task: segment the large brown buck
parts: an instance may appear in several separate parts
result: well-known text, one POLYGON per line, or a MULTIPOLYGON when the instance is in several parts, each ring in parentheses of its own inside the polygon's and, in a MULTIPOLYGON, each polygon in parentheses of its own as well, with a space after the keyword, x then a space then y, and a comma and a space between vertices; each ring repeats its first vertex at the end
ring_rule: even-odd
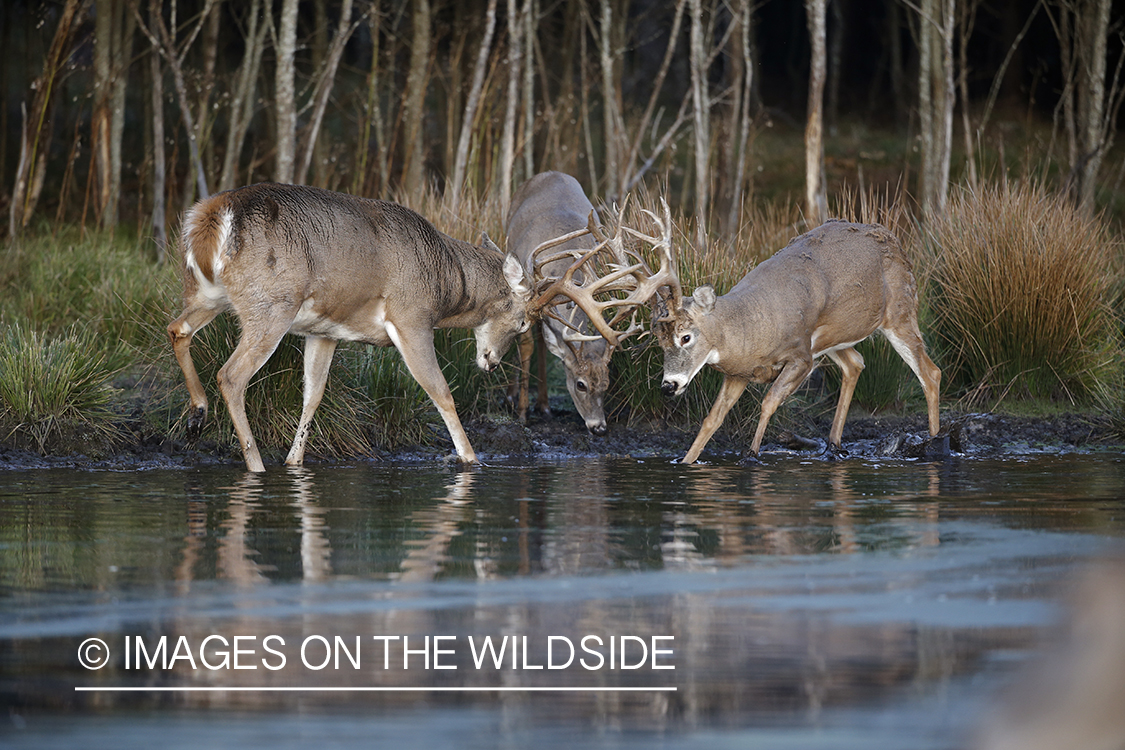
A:
POLYGON ((439 366, 433 343, 434 328, 474 328, 478 366, 491 372, 516 337, 530 327, 532 285, 517 257, 503 254, 486 238, 482 247, 448 237, 415 212, 394 203, 365 199, 304 186, 260 184, 225 192, 198 202, 187 214, 181 236, 185 311, 167 328, 190 394, 189 434, 197 434, 206 415, 207 399, 189 353, 191 337, 220 313, 232 309, 241 324, 241 340, 217 376, 249 471, 262 471, 264 466, 245 413, 245 391, 253 375, 264 365, 287 332, 304 336, 304 400, 298 428, 286 464, 301 465, 312 417, 322 397, 332 356, 339 340, 397 347, 410 373, 432 399, 447 426, 460 461, 474 464, 478 460, 459 420, 450 390, 439 366))
MULTIPOLYGON (((609 384, 609 361, 614 350, 601 335, 589 336, 591 329, 587 315, 570 300, 550 307, 538 326, 522 335, 519 341, 520 371, 513 389, 515 408, 520 421, 525 422, 529 402, 530 363, 537 339, 539 343, 537 411, 549 417, 544 346, 563 363, 568 391, 577 410, 591 434, 602 435, 607 431, 603 399, 609 384)), ((586 229, 598 216, 576 178, 554 171, 538 174, 523 184, 515 194, 507 223, 507 250, 515 255, 527 266, 533 264, 533 252, 545 243, 563 236, 571 238, 550 246, 559 251, 588 251, 596 245, 596 239, 586 229)), ((551 262, 541 266, 541 273, 560 277, 571 264, 571 256, 555 252, 551 262)), ((578 272, 575 281, 581 284, 586 275, 578 272)))
POLYGON ((842 370, 841 390, 829 436, 829 447, 839 450, 843 428, 858 377, 865 364, 855 345, 880 330, 920 380, 927 403, 930 435, 938 434, 940 370, 927 355, 917 321, 917 299, 915 279, 897 238, 883 226, 831 221, 791 241, 789 245, 750 271, 734 288, 719 298, 709 284, 696 289, 693 296, 684 299, 675 269, 669 294, 659 299, 653 330, 664 353, 663 391, 668 395, 681 394, 698 372, 708 364, 725 375, 718 396, 682 463, 693 463, 749 383, 770 383, 749 453, 757 456, 770 418, 782 402, 806 379, 818 358, 827 354, 842 370))
MULTIPOLYGON (((588 412, 583 412, 588 428, 597 434, 605 433, 603 396, 608 380, 608 360, 627 338, 644 330, 636 312, 664 285, 670 283, 671 219, 665 203, 663 219, 645 211, 661 231, 659 236, 649 236, 624 225, 627 201, 616 211, 616 230, 608 235, 597 223, 597 215, 574 179, 559 173, 545 173, 529 182, 516 219, 509 224, 516 229, 509 234, 521 254, 526 253, 526 264, 535 278, 537 295, 529 308, 542 316, 544 337, 568 348, 558 347, 567 368, 570 391, 580 409, 595 409, 601 420, 592 423, 588 412), (626 245, 626 237, 642 240, 663 254, 659 272, 653 273, 637 250, 626 245), (584 375, 602 369, 604 380, 597 381, 597 393, 589 382, 585 390, 579 385, 584 375), (569 227, 570 231, 554 236, 569 227)), ((521 362, 525 384, 529 353, 521 341, 521 362)), ((516 408, 527 407, 525 390, 516 408)))

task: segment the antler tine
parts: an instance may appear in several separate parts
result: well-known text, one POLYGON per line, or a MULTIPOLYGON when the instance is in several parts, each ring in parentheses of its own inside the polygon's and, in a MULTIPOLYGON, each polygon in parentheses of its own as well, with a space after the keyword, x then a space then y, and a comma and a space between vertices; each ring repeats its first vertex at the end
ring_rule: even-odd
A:
POLYGON ((637 320, 637 311, 665 286, 669 287, 676 305, 680 304, 681 294, 675 256, 671 246, 672 226, 669 206, 662 198, 663 218, 646 209, 641 209, 655 224, 658 236, 651 236, 626 226, 623 220, 629 198, 627 194, 620 208, 616 208, 617 226, 611 236, 598 226, 593 212, 589 215, 587 227, 541 244, 532 254, 539 292, 530 309, 533 313, 547 314, 561 321, 568 329, 563 338, 571 342, 592 341, 602 336, 610 347, 616 348, 627 338, 645 330, 637 320), (631 236, 651 244, 661 255, 659 268, 655 274, 640 253, 625 246, 624 236, 631 236), (586 234, 592 235, 597 242, 592 249, 568 249, 540 259, 540 253, 586 234), (560 295, 568 298, 577 306, 568 321, 553 310, 541 311, 555 304, 560 295), (541 271, 548 261, 575 258, 559 277, 546 277, 541 271), (584 312, 590 325, 599 335, 583 332, 573 319, 579 309, 584 312), (589 275, 587 283, 575 283, 574 275, 584 268, 589 275), (627 318, 629 322, 624 332, 614 328, 627 318), (597 296, 613 292, 625 294, 605 299, 597 296), (608 322, 605 314, 607 310, 613 311, 608 322), (595 271, 599 269, 606 270, 600 275, 595 271))

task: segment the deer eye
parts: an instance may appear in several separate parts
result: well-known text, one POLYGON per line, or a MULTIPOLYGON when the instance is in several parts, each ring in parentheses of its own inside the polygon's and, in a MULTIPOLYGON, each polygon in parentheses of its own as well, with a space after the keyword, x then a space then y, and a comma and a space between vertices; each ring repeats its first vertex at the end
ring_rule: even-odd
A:
POLYGON ((692 334, 688 333, 684 334, 680 337, 680 346, 684 347, 688 346, 692 341, 692 334))
POLYGON ((588 389, 586 382, 582 380, 578 380, 576 383, 576 387, 578 391, 585 393, 588 389))

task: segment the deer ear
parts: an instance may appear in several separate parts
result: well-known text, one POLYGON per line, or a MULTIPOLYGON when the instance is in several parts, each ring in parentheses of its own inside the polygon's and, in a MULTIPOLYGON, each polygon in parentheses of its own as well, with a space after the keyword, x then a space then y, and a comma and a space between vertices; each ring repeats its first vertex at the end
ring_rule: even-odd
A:
POLYGON ((699 313, 704 314, 709 314, 713 311, 716 300, 716 296, 713 287, 709 285, 706 285, 696 288, 692 296, 693 302, 693 307, 697 308, 699 313))
POLYGON ((565 361, 567 352, 565 348, 556 336, 550 326, 543 324, 542 329, 545 344, 550 352, 556 357, 565 361))
POLYGON ((481 246, 485 248, 492 249, 498 253, 502 253, 499 247, 494 243, 486 232, 482 232, 481 239, 481 246))
POLYGON ((503 270, 505 278, 512 291, 518 295, 530 297, 531 292, 531 287, 527 280, 523 267, 519 260, 511 252, 504 257, 503 270))

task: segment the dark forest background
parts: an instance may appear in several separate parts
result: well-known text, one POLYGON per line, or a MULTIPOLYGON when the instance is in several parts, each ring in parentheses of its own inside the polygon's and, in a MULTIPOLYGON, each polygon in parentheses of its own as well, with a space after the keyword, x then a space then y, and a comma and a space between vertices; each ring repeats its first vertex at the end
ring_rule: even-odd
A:
POLYGON ((13 237, 37 220, 113 227, 123 222, 157 234, 200 194, 261 180, 302 182, 379 197, 407 196, 432 187, 456 204, 467 193, 505 198, 531 172, 555 168, 575 174, 593 195, 610 200, 642 182, 666 193, 677 208, 718 230, 736 228, 744 201, 798 195, 815 176, 805 154, 814 117, 822 122, 821 162, 830 191, 887 187, 940 210, 948 183, 994 177, 1016 168, 1071 192, 1091 210, 1115 207, 1125 163, 1112 155, 1122 95, 1123 4, 1103 0, 807 0, 279 0, 70 0, 49 3, 6 0, 0 12, 0 195, 13 237), (947 161, 946 176, 928 177, 927 162, 947 161), (809 82, 824 88, 814 102, 809 82))

